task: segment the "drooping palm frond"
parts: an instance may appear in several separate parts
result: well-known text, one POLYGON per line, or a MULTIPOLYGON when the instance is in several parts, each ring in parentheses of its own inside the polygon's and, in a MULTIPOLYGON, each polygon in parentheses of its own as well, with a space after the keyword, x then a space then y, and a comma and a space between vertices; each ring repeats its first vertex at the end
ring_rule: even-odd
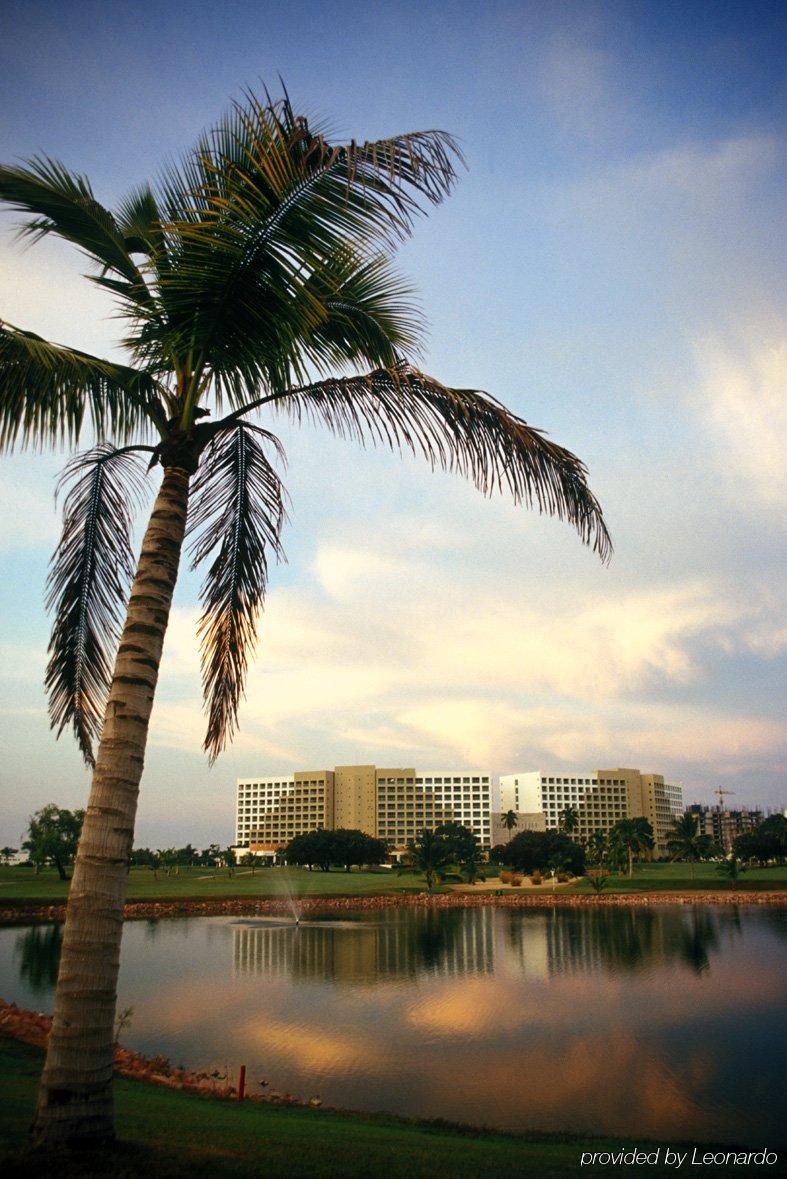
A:
POLYGON ((554 443, 482 391, 451 388, 405 364, 359 376, 325 380, 267 400, 299 420, 303 417, 322 423, 339 436, 421 454, 434 467, 455 471, 471 479, 482 493, 508 492, 514 500, 570 523, 584 541, 605 561, 611 555, 611 542, 600 507, 587 482, 585 466, 574 454, 554 443))
POLYGON ((155 380, 145 372, 96 357, 72 348, 46 341, 36 334, 24 331, 0 320, 0 450, 10 449, 15 444, 77 443, 87 416, 99 440, 110 434, 120 443, 143 436, 155 425, 163 425, 165 418, 159 398, 160 390, 155 380))
POLYGON ((51 561, 47 584, 46 606, 55 615, 45 682, 49 700, 50 723, 59 737, 65 727, 71 724, 86 763, 93 765, 93 744, 100 732, 112 668, 112 662, 134 569, 131 535, 133 510, 144 488, 144 465, 137 454, 104 444, 68 462, 57 489, 68 488, 64 502, 63 534, 51 561))
POLYGON ((188 531, 196 536, 191 547, 193 569, 218 548, 199 595, 203 610, 199 626, 201 643, 203 688, 209 723, 204 746, 213 762, 236 730, 239 703, 243 693, 248 660, 256 642, 257 624, 266 589, 269 553, 282 557, 280 537, 285 514, 283 487, 263 448, 267 442, 282 457, 279 441, 260 428, 239 421, 216 433, 204 452, 193 483, 188 531))
POLYGON ((98 264, 102 272, 111 272, 124 281, 115 285, 116 292, 124 294, 133 304, 144 305, 150 301, 150 293, 139 269, 132 258, 122 233, 112 213, 97 201, 89 181, 85 177, 70 171, 61 162, 45 157, 35 157, 25 166, 0 166, 0 197, 13 208, 29 217, 20 228, 21 235, 36 239, 49 234, 54 234, 74 244, 98 264))

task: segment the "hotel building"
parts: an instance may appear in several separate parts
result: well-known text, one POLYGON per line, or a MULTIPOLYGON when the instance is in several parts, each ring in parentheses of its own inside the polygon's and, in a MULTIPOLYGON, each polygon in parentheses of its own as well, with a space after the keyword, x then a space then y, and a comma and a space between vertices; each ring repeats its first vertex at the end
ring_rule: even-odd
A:
POLYGON ((616 768, 615 769, 564 773, 533 771, 503 775, 500 779, 501 811, 505 812, 510 809, 520 813, 540 812, 544 814, 546 828, 558 828, 560 813, 568 806, 576 809, 579 821, 575 836, 585 840, 596 831, 607 832, 622 818, 646 817, 653 828, 657 854, 665 854, 667 832, 676 818, 683 814, 682 787, 665 783, 663 775, 645 774, 636 769, 616 768))
POLYGON ((491 774, 478 771, 446 771, 418 772, 412 767, 383 768, 372 765, 353 765, 281 775, 237 779, 235 846, 238 850, 273 856, 296 835, 318 828, 354 828, 387 842, 392 849, 401 851, 419 830, 454 820, 473 830, 483 848, 491 847, 491 774))

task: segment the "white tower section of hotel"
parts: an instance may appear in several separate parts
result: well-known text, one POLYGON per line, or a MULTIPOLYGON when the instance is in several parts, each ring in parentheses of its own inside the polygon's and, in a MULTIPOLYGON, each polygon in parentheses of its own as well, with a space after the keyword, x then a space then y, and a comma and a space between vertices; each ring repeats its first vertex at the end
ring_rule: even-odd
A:
POLYGON ((575 808, 578 818, 576 836, 585 840, 596 831, 608 832, 620 819, 642 817, 648 819, 654 831, 657 853, 665 852, 667 834, 672 823, 683 811, 682 787, 664 782, 663 775, 641 772, 636 769, 620 767, 606 770, 558 772, 529 771, 500 776, 501 810, 538 811, 544 815, 547 829, 559 827, 561 812, 567 807, 575 808))

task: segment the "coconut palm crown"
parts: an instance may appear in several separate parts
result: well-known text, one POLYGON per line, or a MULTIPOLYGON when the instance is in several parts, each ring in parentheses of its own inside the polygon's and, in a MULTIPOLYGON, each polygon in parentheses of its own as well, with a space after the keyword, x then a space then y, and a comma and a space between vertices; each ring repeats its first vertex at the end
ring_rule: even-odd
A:
POLYGON ((112 295, 123 323, 126 363, 104 359, 0 321, 0 447, 90 444, 71 458, 62 476, 64 528, 50 568, 46 600, 54 616, 46 678, 51 722, 58 734, 70 727, 94 776, 70 893, 54 1018, 37 1119, 38 1137, 79 1139, 111 1136, 112 1025, 123 902, 148 725, 183 543, 189 537, 191 565, 204 568, 199 629, 207 725, 204 749, 213 760, 234 734, 271 560, 280 556, 286 497, 277 466, 282 447, 271 427, 277 414, 321 424, 340 437, 422 454, 432 466, 460 472, 484 493, 507 492, 514 500, 569 522, 603 560, 611 552, 608 533, 581 461, 479 390, 448 388, 410 363, 420 344, 420 321, 409 287, 391 266, 390 255, 421 213, 452 191, 461 157, 453 138, 443 131, 414 132, 375 142, 334 144, 325 130, 296 114, 286 93, 278 100, 247 94, 185 157, 110 210, 99 202, 88 180, 48 157, 0 169, 0 199, 23 216, 21 232, 34 240, 52 234, 73 244, 90 262, 89 280, 112 295), (157 472, 161 477, 138 557, 133 552, 133 518, 157 472))

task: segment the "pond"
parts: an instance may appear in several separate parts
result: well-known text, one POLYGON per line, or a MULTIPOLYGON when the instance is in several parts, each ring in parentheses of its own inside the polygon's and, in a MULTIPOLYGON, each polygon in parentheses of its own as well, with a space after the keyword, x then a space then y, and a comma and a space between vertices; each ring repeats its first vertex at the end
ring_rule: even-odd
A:
MULTIPOLYGON (((784 957, 787 911, 778 907, 686 906, 514 910, 490 907, 428 911, 408 908, 367 911, 294 925, 270 919, 192 918, 130 922, 125 928, 118 1009, 133 1008, 121 1038, 127 1046, 193 1069, 231 1071, 246 1063, 251 1090, 266 1079, 273 1088, 338 1106, 454 1120, 518 1130, 539 1129, 774 1146, 784 1139, 779 1110, 787 1026, 784 957)), ((0 928, 0 996, 36 1010, 50 1010, 60 937, 59 926, 0 928)))

